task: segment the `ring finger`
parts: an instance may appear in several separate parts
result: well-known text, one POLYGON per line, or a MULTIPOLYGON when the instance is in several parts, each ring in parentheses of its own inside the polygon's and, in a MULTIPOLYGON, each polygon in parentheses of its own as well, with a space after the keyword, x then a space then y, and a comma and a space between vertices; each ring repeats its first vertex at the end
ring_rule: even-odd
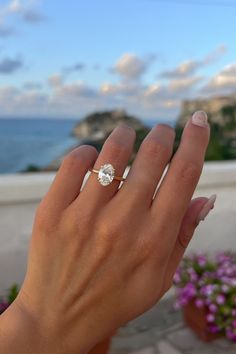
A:
MULTIPOLYGON (((116 176, 122 176, 130 158, 132 154, 135 137, 135 133, 134 129, 124 124, 120 124, 119 126, 114 129, 105 142, 101 151, 95 163, 94 168, 95 170, 99 170, 102 165, 106 164, 110 164, 114 167, 116 176)), ((83 189, 78 198, 86 200, 89 198, 91 200, 90 205, 98 206, 96 204, 102 205, 106 204, 113 196, 117 192, 120 182, 114 179, 109 185, 105 186, 101 185, 98 180, 98 175, 95 173, 91 173, 83 189)))

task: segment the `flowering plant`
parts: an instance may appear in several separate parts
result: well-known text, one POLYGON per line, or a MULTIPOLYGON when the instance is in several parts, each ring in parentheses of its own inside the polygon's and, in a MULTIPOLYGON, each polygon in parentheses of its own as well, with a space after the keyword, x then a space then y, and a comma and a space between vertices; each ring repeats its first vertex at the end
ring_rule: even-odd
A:
POLYGON ((201 308, 205 307, 206 311, 206 320, 208 324, 208 328, 211 333, 223 333, 231 340, 236 341, 236 254, 225 252, 212 256, 201 254, 193 254, 183 259, 174 276, 174 283, 176 290, 177 299, 175 305, 177 309, 187 304, 190 300, 195 302, 196 307, 201 308))
POLYGON ((7 294, 5 298, 0 298, 0 314, 4 312, 8 307, 15 299, 18 294, 19 291, 18 286, 17 284, 13 284, 11 288, 9 288, 7 294))

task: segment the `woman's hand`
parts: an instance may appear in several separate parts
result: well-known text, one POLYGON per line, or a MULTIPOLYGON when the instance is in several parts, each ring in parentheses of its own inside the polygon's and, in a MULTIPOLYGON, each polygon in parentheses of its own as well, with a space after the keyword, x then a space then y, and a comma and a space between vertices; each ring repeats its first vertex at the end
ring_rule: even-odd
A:
POLYGON ((100 154, 92 146, 82 146, 76 149, 65 158, 50 189, 38 207, 36 214, 30 250, 27 274, 18 298, 4 316, 9 317, 14 308, 28 320, 29 330, 34 328, 37 337, 36 348, 23 353, 77 354, 86 352, 120 326, 151 308, 171 286, 173 275, 198 222, 213 206, 213 199, 200 198, 190 203, 200 176, 209 139, 209 126, 204 112, 198 112, 186 125, 179 148, 170 163, 168 171, 154 196, 158 184, 165 169, 171 158, 175 134, 173 129, 165 125, 155 126, 144 140, 126 179, 121 188, 116 180, 106 187, 99 184, 96 173, 91 173, 81 192, 81 187, 85 174, 91 166, 98 170, 103 163, 110 163, 116 168, 116 175, 122 175, 130 158, 136 134, 133 129, 125 125, 118 126, 107 139, 100 154))

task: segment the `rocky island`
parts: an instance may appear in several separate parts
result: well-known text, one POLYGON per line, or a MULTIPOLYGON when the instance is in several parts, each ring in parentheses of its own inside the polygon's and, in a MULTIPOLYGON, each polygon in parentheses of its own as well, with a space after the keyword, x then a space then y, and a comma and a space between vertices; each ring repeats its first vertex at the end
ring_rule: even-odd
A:
POLYGON ((111 111, 98 112, 91 114, 87 116, 76 124, 73 130, 73 135, 78 138, 83 140, 84 139, 88 139, 92 141, 100 140, 105 139, 116 126, 121 123, 124 123, 133 127, 137 131, 144 129, 149 129, 142 121, 135 117, 127 114, 125 110, 115 110, 111 111))
POLYGON ((83 119, 78 122, 73 129, 72 134, 77 140, 78 138, 78 143, 69 150, 64 153, 63 155, 51 162, 52 163, 43 170, 46 171, 54 171, 58 169, 65 155, 71 150, 80 145, 85 144, 93 145, 100 151, 104 142, 108 136, 111 132, 118 124, 123 123, 127 124, 135 129, 136 133, 136 140, 133 154, 130 160, 130 164, 135 156, 137 152, 142 141, 147 134, 151 129, 143 122, 139 119, 126 113, 124 110, 114 110, 112 111, 96 112, 87 116, 83 119))

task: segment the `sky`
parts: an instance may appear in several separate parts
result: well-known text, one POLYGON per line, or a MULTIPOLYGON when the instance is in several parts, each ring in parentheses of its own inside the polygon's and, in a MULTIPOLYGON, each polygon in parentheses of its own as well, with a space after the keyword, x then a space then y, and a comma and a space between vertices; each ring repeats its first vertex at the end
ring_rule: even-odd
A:
POLYGON ((0 117, 55 118, 81 118, 85 115, 99 110, 122 109, 143 119, 175 120, 180 112, 182 100, 201 98, 236 93, 236 45, 235 36, 236 0, 82 0, 0 0, 0 117))

